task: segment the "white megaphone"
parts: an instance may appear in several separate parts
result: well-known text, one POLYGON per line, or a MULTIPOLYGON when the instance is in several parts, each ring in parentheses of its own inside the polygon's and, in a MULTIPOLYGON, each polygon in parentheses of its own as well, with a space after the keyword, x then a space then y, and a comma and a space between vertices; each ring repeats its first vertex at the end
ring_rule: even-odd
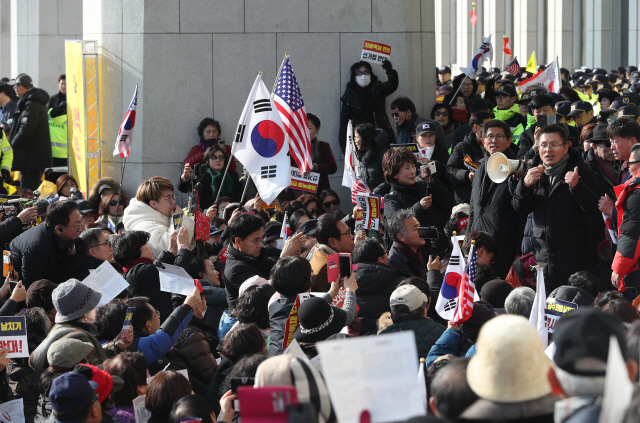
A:
POLYGON ((503 183, 509 176, 514 174, 523 169, 523 165, 522 161, 509 159, 502 153, 493 153, 487 163, 487 173, 490 179, 495 183, 503 183))

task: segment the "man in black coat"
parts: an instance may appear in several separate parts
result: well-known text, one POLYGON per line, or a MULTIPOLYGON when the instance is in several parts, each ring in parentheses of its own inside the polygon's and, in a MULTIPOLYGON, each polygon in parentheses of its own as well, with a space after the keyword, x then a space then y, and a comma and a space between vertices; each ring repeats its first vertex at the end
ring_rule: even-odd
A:
POLYGON ((13 170, 21 171, 21 187, 36 190, 40 184, 41 177, 46 167, 50 167, 53 163, 49 127, 47 110, 46 106, 49 99, 48 93, 42 89, 33 87, 32 78, 25 74, 20 74, 16 79, 9 82, 13 87, 20 98, 10 131, 9 140, 14 153, 13 164, 13 170))
POLYGON ((60 265, 62 260, 74 251, 74 242, 80 233, 83 225, 82 217, 79 212, 77 203, 70 201, 58 201, 49 207, 45 222, 26 231, 12 241, 10 245, 14 268, 19 273, 24 286, 28 288, 32 282, 42 279, 47 279, 55 283, 64 282, 60 277, 60 265))
POLYGON ((449 181, 453 185, 456 204, 465 203, 469 203, 471 198, 472 184, 475 174, 484 156, 484 147, 482 143, 481 134, 482 126, 490 120, 492 116, 489 111, 479 111, 472 114, 468 124, 474 129, 464 137, 464 141, 455 146, 446 166, 446 170, 449 181))
POLYGON ((359 289, 356 291, 357 303, 359 307, 358 316, 362 323, 360 335, 376 334, 376 323, 381 314, 390 311, 389 298, 400 282, 412 276, 409 272, 389 265, 389 260, 382 245, 376 239, 364 239, 355 245, 353 252, 353 263, 358 265, 356 272, 356 280, 359 289))
POLYGON ((509 177, 500 183, 492 182, 487 173, 487 162, 490 156, 496 153, 502 153, 509 159, 515 159, 515 153, 510 147, 512 143, 510 127, 506 122, 499 120, 491 120, 483 126, 483 138, 486 154, 474 177, 470 203, 470 210, 468 230, 480 230, 488 233, 494 238, 498 245, 498 250, 495 259, 494 268, 498 276, 504 279, 507 275, 515 257, 519 252, 519 242, 522 236, 519 232, 520 218, 511 203, 512 196, 509 190, 509 177))
MULTIPOLYGON (((67 99, 66 80, 66 74, 62 74, 58 77, 58 81, 59 93, 52 95, 50 100, 47 105, 47 110, 58 107, 62 102, 66 103, 67 99)), ((65 114, 67 113, 62 113, 65 114)))
POLYGON ((604 222, 598 207, 598 200, 605 191, 595 175, 584 162, 579 153, 570 148, 566 131, 559 125, 549 125, 540 129, 538 136, 540 152, 519 182, 513 196, 512 205, 521 214, 533 213, 533 236, 537 263, 543 266, 546 287, 549 292, 566 283, 570 275, 581 270, 593 271, 597 260, 597 246, 604 236, 604 222))
POLYGON ((595 127, 593 131, 592 140, 592 148, 587 151, 584 155, 585 162, 598 178, 602 186, 605 188, 609 198, 616 198, 613 187, 618 185, 618 177, 621 166, 621 162, 616 161, 611 148, 611 143, 607 134, 607 125, 603 124, 595 127))
POLYGON ((91 270, 96 269, 106 261, 112 263, 114 260, 112 247, 106 234, 99 228, 92 228, 84 230, 76 241, 76 254, 70 256, 65 260, 61 270, 61 279, 64 281, 72 278, 82 280, 89 276, 91 270))

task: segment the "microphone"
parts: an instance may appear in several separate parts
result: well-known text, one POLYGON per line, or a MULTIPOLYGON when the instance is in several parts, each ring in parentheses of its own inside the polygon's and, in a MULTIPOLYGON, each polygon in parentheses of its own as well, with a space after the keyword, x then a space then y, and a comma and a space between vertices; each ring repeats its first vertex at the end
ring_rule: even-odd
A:
POLYGON ((37 199, 33 204, 33 206, 37 207, 38 213, 39 216, 43 216, 46 215, 49 205, 50 205, 48 201, 44 199, 37 199))

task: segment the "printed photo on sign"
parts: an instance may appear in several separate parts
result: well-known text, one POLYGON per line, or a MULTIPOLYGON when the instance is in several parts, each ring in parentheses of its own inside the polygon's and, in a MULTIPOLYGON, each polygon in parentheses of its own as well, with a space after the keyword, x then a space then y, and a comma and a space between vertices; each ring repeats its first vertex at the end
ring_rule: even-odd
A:
POLYGON ((29 357, 29 352, 27 340, 26 318, 23 316, 15 316, 11 317, 0 317, 0 348, 8 349, 9 353, 6 358, 12 358, 29 357))

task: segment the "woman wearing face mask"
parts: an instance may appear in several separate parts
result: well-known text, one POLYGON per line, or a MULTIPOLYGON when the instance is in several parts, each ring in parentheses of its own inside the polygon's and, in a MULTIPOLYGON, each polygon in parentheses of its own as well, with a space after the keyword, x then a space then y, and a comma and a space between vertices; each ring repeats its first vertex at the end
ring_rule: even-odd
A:
POLYGON ((432 176, 440 181, 444 186, 448 188, 450 184, 447 178, 446 167, 449 158, 449 154, 445 146, 445 137, 442 128, 438 122, 434 120, 427 119, 423 122, 417 124, 415 131, 415 139, 421 151, 421 156, 418 160, 419 166, 433 162, 436 168, 436 172, 432 176))
MULTIPOLYGON (((220 123, 212 118, 205 118, 198 125, 197 130, 200 140, 199 144, 192 147, 188 155, 183 162, 183 166, 189 164, 192 166, 197 163, 203 163, 204 155, 207 149, 215 145, 222 144, 224 147, 227 157, 229 157, 231 153, 231 145, 224 145, 224 143, 220 138, 221 132, 221 128, 220 123)), ((236 171, 235 160, 230 165, 230 170, 236 171)))
POLYGON ((395 138, 387 113, 386 97, 395 92, 398 86, 398 75, 389 61, 383 61, 382 66, 389 79, 385 82, 381 82, 372 70, 371 63, 360 61, 351 66, 351 78, 346 87, 344 94, 341 99, 342 103, 340 122, 339 141, 343 153, 346 145, 346 135, 348 123, 350 119, 354 128, 361 124, 368 123, 387 132, 389 140, 395 138))
MULTIPOLYGON (((208 325, 203 320, 207 312, 206 296, 213 295, 213 290, 209 287, 201 285, 197 278, 196 285, 200 292, 201 301, 198 306, 194 307, 194 313, 191 320, 171 349, 169 355, 173 370, 184 369, 188 370, 190 382, 195 393, 204 396, 208 386, 215 374, 217 367, 216 359, 212 352, 212 345, 216 345, 217 341, 207 336, 208 325)), ((172 300, 175 309, 184 303, 185 297, 180 295, 173 295, 172 300)))

